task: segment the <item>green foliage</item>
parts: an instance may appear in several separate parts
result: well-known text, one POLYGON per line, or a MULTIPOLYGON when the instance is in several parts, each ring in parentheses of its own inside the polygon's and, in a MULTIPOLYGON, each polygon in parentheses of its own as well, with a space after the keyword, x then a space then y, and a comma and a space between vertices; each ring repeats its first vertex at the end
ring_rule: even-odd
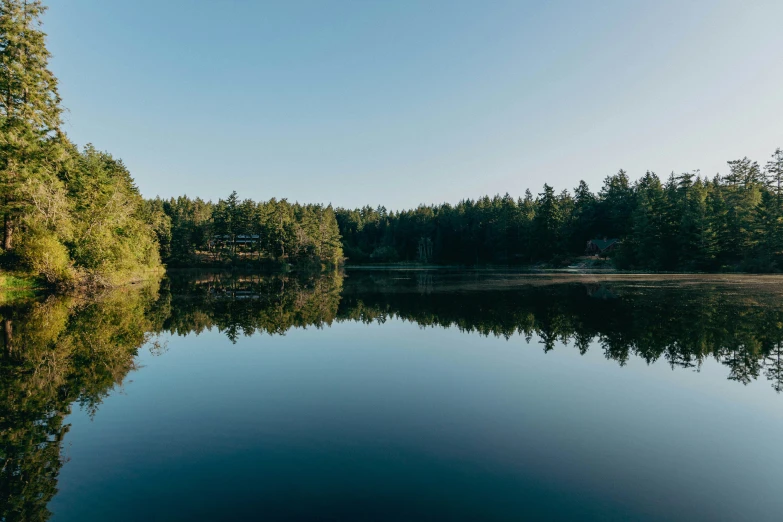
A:
POLYGON ((202 276, 174 275, 170 278, 170 314, 163 323, 163 331, 184 335, 190 332, 198 333, 214 328, 226 334, 232 342, 236 342, 240 335, 250 336, 255 333, 283 334, 291 328, 312 326, 321 327, 331 325, 337 314, 343 278, 337 271, 324 274, 272 275, 235 275, 210 273, 202 276))
POLYGON ((1 0, 0 5, 0 213, 3 217, 5 259, 16 259, 23 267, 41 275, 50 283, 60 286, 112 286, 139 277, 143 272, 160 267, 158 244, 166 239, 168 220, 160 209, 147 205, 142 199, 128 171, 121 162, 89 145, 80 153, 59 129, 61 109, 56 79, 47 68, 49 57, 39 19, 45 9, 38 0, 1 0))
POLYGON ((728 379, 744 384, 766 377, 774 391, 783 392, 783 310, 776 284, 763 284, 690 280, 700 285, 623 281, 570 280, 556 284, 532 278, 514 281, 507 273, 419 271, 387 273, 360 271, 345 280, 337 273, 297 276, 232 276, 212 273, 170 278, 161 289, 154 283, 137 289, 121 288, 86 300, 59 296, 0 308, 0 478, 0 520, 47 520, 51 515, 46 506, 57 492, 58 475, 67 456, 63 454, 68 416, 76 404, 92 416, 97 414, 103 400, 137 368, 136 357, 142 345, 159 354, 154 335, 165 332, 180 335, 216 329, 235 343, 241 336, 258 334, 283 335, 292 328, 323 327, 342 321, 381 322, 396 318, 428 326, 449 327, 486 336, 521 337, 543 350, 599 350, 605 358, 624 366, 633 356, 649 364, 658 361, 678 369, 696 370, 709 358, 722 364, 728 379))
POLYGON ((461 201, 456 205, 421 206, 414 210, 389 212, 385 208, 337 209, 337 218, 348 262, 359 263, 399 260, 431 262, 441 264, 525 264, 545 262, 557 267, 576 257, 584 255, 587 242, 597 238, 618 238, 621 245, 609 254, 618 268, 660 271, 712 271, 721 270, 780 271, 783 266, 783 154, 778 148, 764 171, 754 162, 746 158, 729 162, 729 175, 711 180, 701 177, 698 172, 671 175, 664 184, 655 173, 649 172, 632 184, 624 170, 606 178, 602 189, 594 195, 583 180, 572 194, 567 191, 557 192, 547 183, 536 199, 529 190, 516 202, 508 195, 461 201), (427 245, 427 256, 422 256, 422 245, 427 245))
POLYGON ((72 146, 67 149, 67 161, 63 161, 56 175, 39 175, 26 180, 23 191, 27 205, 15 224, 16 243, 12 251, 23 267, 41 275, 50 283, 62 287, 89 286, 112 286, 126 282, 160 266, 158 234, 165 235, 169 219, 143 201, 123 163, 89 145, 80 153, 72 146))
POLYGON ((88 145, 76 159, 73 169, 67 172, 67 186, 69 195, 74 202, 74 225, 76 232, 70 246, 75 265, 85 270, 94 279, 106 285, 115 284, 138 273, 155 268, 160 264, 157 237, 152 223, 145 220, 152 217, 145 214, 145 204, 122 162, 88 145))
POLYGON ((159 268, 163 258, 171 267, 210 264, 225 266, 249 265, 319 269, 338 266, 347 255, 348 262, 411 262, 470 265, 492 263, 512 264, 549 263, 559 266, 584 253, 587 242, 597 238, 620 238, 620 246, 611 254, 618 267, 647 270, 736 270, 777 271, 783 268, 783 154, 778 148, 764 167, 747 158, 730 161, 728 175, 709 180, 696 173, 672 174, 664 184, 651 172, 633 184, 624 170, 607 177, 596 195, 582 181, 572 194, 546 185, 537 198, 529 191, 516 202, 509 194, 394 212, 382 207, 350 210, 271 199, 265 202, 239 199, 235 192, 216 203, 186 198, 143 201, 124 163, 88 144, 81 153, 60 130, 61 109, 56 79, 48 68, 49 55, 39 20, 45 9, 39 0, 0 0, 0 213, 3 225, 4 264, 16 260, 54 285, 116 286, 159 268))
POLYGON ((34 298, 43 287, 42 282, 29 274, 19 272, 15 273, 0 272, 0 306, 10 303, 19 303, 34 298))
POLYGON ((24 235, 17 249, 20 259, 25 266, 34 272, 42 275, 51 284, 72 284, 76 275, 67 248, 58 239, 56 235, 42 231, 35 231, 24 235))
MULTIPOLYGON (((161 252, 169 266, 192 266, 201 264, 232 265, 253 263, 314 268, 335 267, 342 263, 343 255, 340 233, 335 214, 331 206, 291 204, 286 200, 273 199, 258 203, 248 199, 241 201, 233 191, 227 199, 215 203, 181 197, 161 203, 161 207, 170 221, 170 243, 161 242, 161 252)), ((153 201, 147 205, 158 204, 153 201)))
POLYGON ((60 110, 56 79, 48 69, 49 54, 45 46, 45 35, 40 29, 39 18, 45 10, 39 0, 3 0, 0 4, 0 213, 3 217, 4 233, 3 245, 5 249, 11 249, 14 228, 21 214, 28 208, 29 200, 25 197, 23 189, 27 181, 49 167, 49 160, 56 155, 56 144, 59 140, 60 110))
POLYGON ((14 290, 36 288, 38 285, 35 280, 31 280, 30 278, 14 274, 0 273, 0 290, 14 290))
POLYGON ((0 306, 0 461, 0 520, 47 520, 52 515, 46 507, 57 491, 58 474, 66 458, 62 453, 63 439, 70 427, 64 420, 75 402, 94 415, 104 397, 135 368, 134 357, 141 346, 149 340, 149 332, 161 328, 156 321, 157 286, 153 284, 134 291, 120 291, 86 302, 60 297, 13 306, 0 306))

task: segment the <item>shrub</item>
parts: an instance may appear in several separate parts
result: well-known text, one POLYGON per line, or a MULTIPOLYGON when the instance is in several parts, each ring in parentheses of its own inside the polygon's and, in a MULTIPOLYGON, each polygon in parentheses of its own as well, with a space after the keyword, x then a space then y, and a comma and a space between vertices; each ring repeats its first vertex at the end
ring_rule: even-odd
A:
POLYGON ((67 248, 52 234, 44 232, 31 232, 23 236, 17 250, 20 259, 25 266, 35 272, 42 275, 49 283, 61 286, 69 286, 74 284, 76 275, 70 260, 67 248))

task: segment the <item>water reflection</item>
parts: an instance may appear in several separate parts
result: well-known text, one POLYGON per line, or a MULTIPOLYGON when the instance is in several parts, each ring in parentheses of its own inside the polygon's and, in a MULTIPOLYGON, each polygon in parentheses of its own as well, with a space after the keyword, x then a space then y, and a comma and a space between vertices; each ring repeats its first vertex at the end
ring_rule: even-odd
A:
POLYGON ((777 283, 742 280, 644 280, 580 278, 558 281, 507 274, 398 271, 390 272, 356 272, 318 276, 233 276, 225 274, 178 274, 158 284, 110 293, 88 301, 69 298, 34 300, 0 308, 2 351, 0 355, 0 520, 46 520, 50 514, 46 506, 57 491, 57 477, 64 460, 62 441, 69 428, 64 420, 74 404, 94 415, 104 398, 136 368, 136 355, 144 345, 160 351, 153 338, 163 332, 182 336, 216 328, 234 342, 241 336, 257 334, 283 335, 291 328, 326 326, 345 321, 383 323, 393 318, 413 322, 423 327, 442 327, 540 344, 545 353, 554 349, 601 350, 606 358, 623 365, 633 356, 650 363, 663 359, 674 369, 698 370, 709 357, 726 366, 728 379, 747 385, 763 376, 777 393, 783 389, 783 308, 777 283))
POLYGON ((582 355, 592 346, 599 346, 606 357, 623 365, 634 355, 651 363, 663 358, 674 368, 699 368, 707 357, 713 357, 729 368, 728 378, 746 384, 764 374, 778 393, 783 389, 783 310, 780 303, 779 285, 740 284, 627 281, 581 281, 552 284, 496 284, 493 290, 480 291, 469 285, 447 282, 443 291, 422 291, 420 282, 388 288, 386 282, 366 277, 356 282, 357 290, 347 289, 341 302, 338 317, 366 321, 382 321, 389 317, 399 317, 426 326, 456 327, 463 331, 509 338, 518 333, 529 341, 536 335, 545 351, 553 350, 557 344, 576 347, 582 355))
POLYGON ((0 309, 3 331, 0 361, 0 521, 46 520, 50 515, 46 505, 57 492, 57 479, 62 463, 62 441, 69 428, 64 421, 74 403, 94 414, 103 400, 135 367, 134 357, 139 349, 160 326, 156 321, 157 287, 149 284, 144 289, 114 292, 87 302, 71 298, 52 297, 42 301, 31 301, 0 309))
POLYGON ((571 279, 554 282, 550 279, 471 273, 393 272, 356 272, 345 278, 338 274, 310 278, 212 275, 193 278, 171 278, 162 298, 169 300, 171 313, 162 330, 183 335, 216 327, 235 342, 238 336, 256 333, 282 334, 292 327, 331 325, 334 321, 384 322, 395 317, 425 326, 454 327, 462 331, 505 337, 521 335, 529 342, 535 337, 546 352, 559 345, 575 347, 582 354, 597 347, 609 358, 623 366, 633 355, 651 363, 663 358, 673 368, 699 369, 707 357, 713 357, 728 367, 728 378, 746 384, 764 375, 779 393, 783 388, 783 307, 780 303, 779 284, 758 284, 751 280, 729 282, 692 280, 670 281, 571 279))
POLYGON ((162 331, 181 335, 200 333, 206 329, 218 328, 234 343, 240 335, 251 335, 257 332, 273 334, 283 334, 292 327, 323 326, 332 324, 337 315, 343 277, 337 273, 323 276, 233 276, 229 274, 176 275, 167 280, 161 300, 165 300, 171 313, 163 323, 162 331))

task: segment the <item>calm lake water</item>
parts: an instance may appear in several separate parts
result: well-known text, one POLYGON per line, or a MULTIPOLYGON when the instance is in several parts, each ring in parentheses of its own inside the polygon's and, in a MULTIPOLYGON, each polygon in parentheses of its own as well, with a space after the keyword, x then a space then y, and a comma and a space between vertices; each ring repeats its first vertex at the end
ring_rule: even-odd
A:
POLYGON ((54 297, 1 307, 3 345, 0 372, 0 520, 110 521, 285 520, 780 520, 783 516, 783 394, 783 279, 774 277, 549 275, 537 276, 495 271, 352 271, 339 275, 307 278, 180 274, 155 284, 112 292, 90 301, 54 297))

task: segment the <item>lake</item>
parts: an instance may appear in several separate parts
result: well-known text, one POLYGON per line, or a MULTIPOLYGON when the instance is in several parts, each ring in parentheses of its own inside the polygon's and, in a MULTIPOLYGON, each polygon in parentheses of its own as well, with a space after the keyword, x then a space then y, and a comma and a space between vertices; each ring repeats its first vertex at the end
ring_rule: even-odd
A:
POLYGON ((783 278, 754 276, 630 276, 514 273, 510 271, 356 270, 326 276, 251 276, 190 272, 87 299, 49 297, 0 306, 3 346, 0 369, 0 520, 111 521, 284 520, 780 520, 783 512, 783 449, 783 278))

